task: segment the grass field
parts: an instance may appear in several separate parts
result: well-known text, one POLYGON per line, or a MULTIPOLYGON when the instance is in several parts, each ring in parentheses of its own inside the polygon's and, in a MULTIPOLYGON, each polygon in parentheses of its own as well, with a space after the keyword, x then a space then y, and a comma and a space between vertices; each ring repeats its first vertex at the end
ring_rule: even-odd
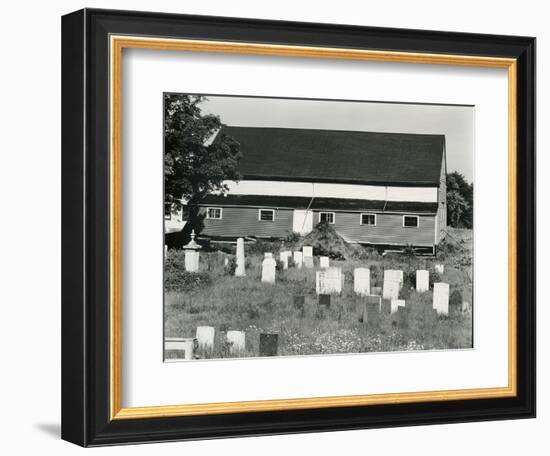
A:
POLYGON ((340 267, 345 275, 344 287, 341 295, 334 295, 329 308, 319 306, 315 288, 315 272, 318 268, 318 257, 314 269, 294 268, 278 271, 275 285, 260 283, 263 251, 273 252, 276 259, 281 250, 297 248, 284 242, 270 243, 263 242, 245 247, 247 262, 246 277, 234 277, 231 268, 223 264, 226 258, 232 258, 232 253, 217 251, 201 252, 200 273, 188 273, 183 270, 184 255, 182 251, 169 251, 166 262, 165 279, 165 336, 170 337, 195 337, 196 326, 212 326, 216 328, 214 351, 197 353, 200 358, 234 357, 224 336, 227 330, 246 331, 246 349, 237 355, 243 357, 259 357, 259 333, 275 333, 279 335, 278 356, 466 348, 472 347, 472 312, 454 311, 462 308, 462 300, 472 304, 472 238, 470 230, 449 230, 450 236, 436 258, 417 257, 413 255, 393 254, 382 256, 370 250, 362 249, 350 260, 331 260, 331 266, 340 267), (353 270, 357 267, 369 267, 371 271, 371 287, 382 287, 384 269, 399 269, 404 271, 404 284, 399 297, 406 300, 406 318, 382 313, 377 323, 362 323, 363 299, 353 292, 353 270), (415 292, 415 272, 418 268, 430 270, 430 283, 442 281, 450 284, 451 305, 449 317, 439 316, 435 320, 427 318, 425 309, 432 307, 432 291, 421 293, 415 292), (305 295, 305 305, 303 311, 294 307, 293 295, 305 295), (438 275, 434 270, 434 263, 445 264, 444 274, 438 275))

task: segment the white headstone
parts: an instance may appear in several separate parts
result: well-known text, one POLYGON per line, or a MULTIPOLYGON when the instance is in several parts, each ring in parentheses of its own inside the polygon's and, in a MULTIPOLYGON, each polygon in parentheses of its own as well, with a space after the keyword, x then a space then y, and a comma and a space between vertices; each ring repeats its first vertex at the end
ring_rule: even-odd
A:
POLYGON ((437 312, 439 314, 448 315, 449 311, 449 284, 440 282, 441 283, 434 283, 433 302, 433 307, 437 312))
POLYGON ((184 350, 184 358, 175 358, 178 359, 193 360, 195 344, 196 339, 192 338, 165 338, 165 350, 184 350))
POLYGON ((392 281, 399 282, 401 287, 403 284, 403 271, 401 270, 385 270, 384 273, 384 282, 387 280, 392 281))
POLYGON ((302 249, 304 259, 306 257, 313 257, 313 247, 309 246, 303 246, 302 249))
POLYGON ((429 271, 427 270, 417 270, 416 273, 416 291, 421 292, 425 292, 429 290, 429 271))
POLYGON ((295 265, 297 268, 301 268, 303 263, 303 256, 301 251, 294 251, 293 256, 294 261, 295 265))
POLYGON ((330 262, 329 257, 323 256, 322 256, 319 258, 320 262, 320 268, 326 268, 330 267, 330 262))
POLYGON ((444 274, 444 264, 438 263, 434 266, 436 272, 439 274, 444 274))
POLYGON ((393 299, 395 300, 391 300, 391 314, 397 312, 398 307, 405 307, 406 305, 406 304, 405 300, 393 299))
POLYGON ((362 296, 370 295, 370 268, 354 268, 354 292, 359 295, 362 296))
POLYGON ((245 332, 241 331, 229 330, 227 333, 227 341, 231 344, 230 351, 232 353, 240 352, 245 350, 245 332))
POLYGON ((210 326, 198 326, 196 332, 196 338, 198 342, 199 347, 202 347, 211 350, 214 346, 215 328, 210 326))
POLYGON ((316 288, 317 294, 324 294, 341 293, 343 285, 344 280, 344 276, 342 273, 341 268, 332 267, 321 271, 316 271, 316 288))
POLYGON ((401 286, 400 282, 392 280, 384 280, 383 285, 383 291, 382 295, 383 299, 394 300, 399 299, 399 291, 401 286))
POLYGON ((235 276, 241 277, 246 275, 245 268, 245 259, 244 242, 244 238, 237 238, 236 261, 236 265, 235 276))
POLYGON ((185 267, 186 271, 191 272, 197 272, 199 269, 199 255, 200 257, 199 251, 191 250, 185 250, 185 267))
POLYGON ((261 281, 264 283, 268 283, 272 284, 275 283, 276 266, 276 262, 273 257, 272 253, 265 253, 265 258, 262 263, 262 268, 261 281))

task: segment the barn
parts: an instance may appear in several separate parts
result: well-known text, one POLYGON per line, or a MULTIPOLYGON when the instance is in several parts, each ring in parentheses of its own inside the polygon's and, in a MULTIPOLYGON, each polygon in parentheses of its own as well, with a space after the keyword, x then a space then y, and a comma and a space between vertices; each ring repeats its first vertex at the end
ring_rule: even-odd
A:
POLYGON ((346 242, 371 245, 383 248, 394 248, 408 245, 433 251, 444 237, 446 225, 446 169, 445 136, 441 135, 283 128, 269 128, 226 126, 223 131, 239 142, 242 155, 239 165, 242 180, 225 182, 230 190, 225 194, 210 194, 198 203, 204 220, 203 236, 218 240, 234 240, 238 237, 280 239, 292 233, 307 234, 320 222, 329 223, 346 242))

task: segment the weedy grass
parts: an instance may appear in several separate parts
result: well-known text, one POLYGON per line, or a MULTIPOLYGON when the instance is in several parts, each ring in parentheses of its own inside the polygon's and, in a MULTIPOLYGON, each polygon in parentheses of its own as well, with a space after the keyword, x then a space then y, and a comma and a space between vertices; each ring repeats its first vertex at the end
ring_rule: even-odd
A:
POLYGON ((246 277, 234 277, 234 258, 231 254, 219 252, 200 252, 200 272, 191 275, 183 270, 183 257, 181 252, 170 251, 167 256, 165 275, 165 333, 167 337, 195 337, 196 326, 215 326, 216 332, 214 350, 200 349, 197 354, 200 358, 259 357, 259 333, 279 333, 278 354, 283 356, 466 348, 472 348, 472 314, 459 311, 463 300, 472 303, 471 264, 471 230, 453 230, 453 235, 460 243, 456 249, 448 248, 436 258, 429 258, 395 254, 383 256, 367 251, 346 260, 331 260, 331 266, 341 267, 345 277, 344 287, 341 294, 331 296, 331 307, 319 306, 315 288, 315 273, 318 268, 317 257, 314 269, 292 267, 283 271, 278 270, 275 285, 260 282, 263 253, 270 250, 277 257, 280 250, 286 248, 279 243, 262 242, 261 246, 245 248, 247 260, 246 277), (371 271, 371 286, 382 286, 384 269, 399 269, 404 271, 404 284, 399 297, 407 302, 405 315, 382 313, 375 323, 362 323, 364 300, 353 292, 353 270, 357 267, 369 267, 371 271), (433 281, 442 281, 450 284, 451 303, 449 316, 436 316, 432 313, 433 281), (246 331, 246 349, 235 354, 224 337, 227 330, 246 331), (417 269, 430 269, 430 290, 423 293, 415 292, 415 273, 417 269), (294 307, 293 295, 303 295, 306 299, 303 309, 294 307), (434 263, 444 263, 444 273, 440 276, 434 272, 434 263))

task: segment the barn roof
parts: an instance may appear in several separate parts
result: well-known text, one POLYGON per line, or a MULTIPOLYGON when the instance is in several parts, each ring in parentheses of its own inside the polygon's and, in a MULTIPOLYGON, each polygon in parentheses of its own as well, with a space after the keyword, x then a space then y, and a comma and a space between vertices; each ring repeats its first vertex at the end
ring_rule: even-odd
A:
POLYGON ((244 179, 310 181, 325 182, 356 183, 377 185, 428 186, 438 186, 445 143, 445 135, 390 133, 332 130, 225 126, 221 131, 234 138, 240 145, 242 156, 238 168, 244 179))
POLYGON ((340 198, 329 198, 321 197, 312 199, 307 197, 279 196, 253 195, 233 195, 229 194, 225 196, 215 195, 209 195, 200 201, 199 205, 204 206, 210 206, 223 207, 232 206, 241 207, 245 206, 249 207, 280 208, 322 210, 361 212, 399 212, 436 214, 438 206, 437 202, 399 202, 379 200, 346 199, 340 198))

